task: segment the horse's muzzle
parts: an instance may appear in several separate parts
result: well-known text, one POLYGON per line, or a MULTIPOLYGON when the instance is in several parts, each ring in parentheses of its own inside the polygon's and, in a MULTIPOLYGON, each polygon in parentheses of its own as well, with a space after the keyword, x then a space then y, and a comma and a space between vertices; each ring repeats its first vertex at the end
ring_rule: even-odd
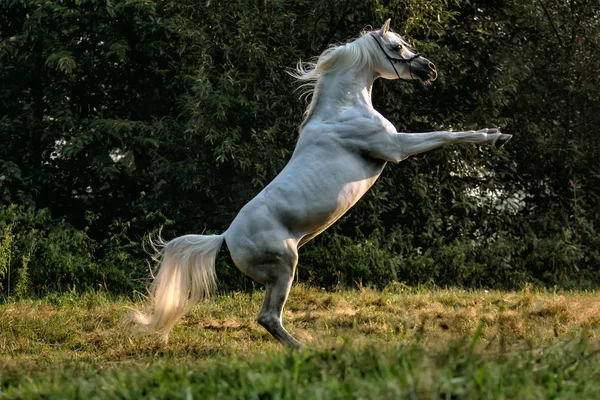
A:
POLYGON ((436 80, 438 75, 437 70, 434 64, 424 57, 420 57, 419 59, 415 60, 413 70, 414 74, 423 82, 431 82, 436 80))

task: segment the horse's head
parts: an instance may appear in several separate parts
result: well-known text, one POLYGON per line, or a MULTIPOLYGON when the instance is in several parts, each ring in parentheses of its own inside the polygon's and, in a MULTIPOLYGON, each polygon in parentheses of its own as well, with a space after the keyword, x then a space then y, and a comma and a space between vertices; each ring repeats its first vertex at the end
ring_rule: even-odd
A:
POLYGON ((376 72, 382 77, 386 79, 417 79, 424 83, 433 82, 437 77, 437 71, 434 64, 420 54, 414 52, 402 38, 400 35, 390 31, 390 19, 388 19, 380 30, 369 34, 377 44, 376 48, 379 50, 379 61, 375 65, 376 72))

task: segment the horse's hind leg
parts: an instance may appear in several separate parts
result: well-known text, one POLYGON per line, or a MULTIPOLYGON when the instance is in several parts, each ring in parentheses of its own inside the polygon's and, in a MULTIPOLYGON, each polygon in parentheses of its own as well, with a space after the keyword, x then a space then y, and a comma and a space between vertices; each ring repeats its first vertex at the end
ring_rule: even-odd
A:
POLYGON ((282 312, 290 291, 298 258, 296 243, 287 236, 287 232, 280 230, 274 230, 262 235, 256 234, 252 241, 248 240, 245 236, 235 236, 231 234, 226 238, 232 259, 241 272, 253 279, 265 285, 266 291, 264 302, 257 321, 282 344, 292 347, 301 347, 300 343, 285 330, 282 325, 282 312))
POLYGON ((266 293, 263 306, 258 317, 258 322, 281 343, 290 347, 298 348, 302 346, 299 342, 285 330, 282 324, 282 312, 292 284, 294 274, 290 275, 286 273, 281 275, 275 280, 266 284, 266 293))

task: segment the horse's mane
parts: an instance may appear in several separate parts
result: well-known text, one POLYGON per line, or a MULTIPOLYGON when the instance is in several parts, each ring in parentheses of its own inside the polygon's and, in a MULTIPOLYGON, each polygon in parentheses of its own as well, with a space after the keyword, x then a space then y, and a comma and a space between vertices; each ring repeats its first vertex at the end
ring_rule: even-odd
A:
MULTIPOLYGON (((365 67, 373 68, 372 64, 378 51, 381 51, 374 40, 369 40, 367 36, 378 31, 374 30, 368 31, 364 30, 359 37, 341 45, 335 45, 328 48, 319 56, 312 60, 307 62, 300 61, 297 65, 295 71, 289 73, 300 81, 306 82, 300 85, 302 92, 301 97, 307 98, 312 96, 311 100, 304 113, 304 119, 300 127, 301 131, 312 115, 319 101, 319 97, 321 78, 329 74, 350 69, 359 70, 365 67)), ((404 39, 395 33, 388 31, 387 35, 391 35, 406 46, 409 46, 404 39)))

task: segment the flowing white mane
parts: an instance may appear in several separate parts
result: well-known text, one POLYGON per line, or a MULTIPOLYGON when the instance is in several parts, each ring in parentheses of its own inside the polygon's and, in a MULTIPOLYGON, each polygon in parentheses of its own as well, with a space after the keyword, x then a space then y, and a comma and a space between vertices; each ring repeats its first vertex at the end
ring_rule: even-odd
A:
MULTIPOLYGON (((289 74, 301 81, 305 82, 300 87, 302 91, 301 97, 308 97, 312 95, 310 102, 304 113, 304 119, 300 127, 300 131, 310 118, 319 101, 319 94, 322 81, 321 77, 341 71, 348 70, 359 70, 366 67, 373 68, 372 62, 376 57, 377 53, 381 51, 374 40, 369 39, 369 35, 377 31, 376 29, 371 31, 363 31, 359 37, 344 44, 330 47, 312 61, 306 62, 300 61, 297 65, 295 70, 289 74)), ((385 37, 390 37, 408 47, 408 43, 399 35, 389 30, 385 37)))

